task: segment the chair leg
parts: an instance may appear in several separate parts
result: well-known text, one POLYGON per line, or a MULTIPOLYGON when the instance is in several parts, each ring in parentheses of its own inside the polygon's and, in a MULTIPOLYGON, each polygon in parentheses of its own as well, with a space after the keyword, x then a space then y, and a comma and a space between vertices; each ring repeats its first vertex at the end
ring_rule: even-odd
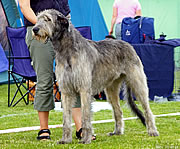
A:
POLYGON ((29 91, 28 90, 23 84, 25 80, 24 78, 20 81, 15 75, 11 74, 16 85, 17 89, 12 99, 10 104, 8 105, 11 106, 12 104, 13 107, 23 99, 26 105, 30 104, 29 103, 28 98, 26 102, 26 99, 24 97, 29 94, 29 91), (21 98, 15 103, 13 104, 14 101, 18 92, 21 94, 21 98), (23 96, 23 94, 20 88, 22 85, 26 90, 27 91, 23 96))
MULTIPOLYGON (((16 96, 18 92, 19 91, 21 95, 22 96, 25 103, 26 105, 27 103, 24 97, 23 98, 23 94, 20 88, 22 86, 23 86, 24 79, 23 78, 20 82, 15 75, 12 75, 14 80, 17 87, 16 93, 15 94, 13 98, 13 100, 16 96), (18 83, 19 83, 19 84, 18 85, 18 83)), ((26 88, 25 87, 25 89, 26 89, 26 88)))
POLYGON ((9 69, 8 71, 8 107, 10 107, 11 106, 10 101, 10 77, 11 73, 9 69))
MULTIPOLYGON (((29 104, 29 94, 27 94, 27 104, 29 104)), ((27 88, 29 91, 29 81, 28 79, 27 88)))

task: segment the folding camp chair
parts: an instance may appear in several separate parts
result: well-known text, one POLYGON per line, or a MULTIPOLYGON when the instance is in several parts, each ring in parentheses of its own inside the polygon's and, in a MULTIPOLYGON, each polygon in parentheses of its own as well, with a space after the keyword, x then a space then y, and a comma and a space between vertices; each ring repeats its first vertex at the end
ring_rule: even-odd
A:
POLYGON ((13 107, 23 99, 26 105, 29 104, 29 94, 31 94, 33 96, 30 91, 35 88, 35 85, 33 85, 30 89, 29 86, 29 80, 33 81, 34 83, 36 80, 36 74, 32 66, 31 65, 31 60, 30 56, 29 51, 25 42, 26 30, 26 28, 25 27, 17 28, 6 27, 6 30, 8 38, 10 45, 9 55, 8 57, 9 61, 8 78, 8 107, 13 106, 13 107), (11 76, 16 85, 17 89, 11 101, 11 98, 10 100, 11 86, 11 79, 10 81, 11 76), (21 97, 15 101, 16 98, 18 93, 20 93, 21 97), (25 85, 26 81, 28 82, 27 85, 25 85), (27 99, 25 99, 25 96, 27 96, 27 99), (13 64, 12 68, 11 65, 11 64, 13 64))

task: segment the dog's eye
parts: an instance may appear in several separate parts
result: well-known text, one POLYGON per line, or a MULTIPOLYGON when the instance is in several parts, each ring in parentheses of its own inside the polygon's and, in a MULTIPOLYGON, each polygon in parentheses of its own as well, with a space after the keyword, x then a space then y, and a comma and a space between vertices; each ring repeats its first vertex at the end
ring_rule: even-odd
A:
POLYGON ((51 19, 49 18, 47 18, 47 21, 51 21, 51 19))
POLYGON ((45 17, 45 21, 48 22, 52 21, 51 20, 49 17, 45 17))

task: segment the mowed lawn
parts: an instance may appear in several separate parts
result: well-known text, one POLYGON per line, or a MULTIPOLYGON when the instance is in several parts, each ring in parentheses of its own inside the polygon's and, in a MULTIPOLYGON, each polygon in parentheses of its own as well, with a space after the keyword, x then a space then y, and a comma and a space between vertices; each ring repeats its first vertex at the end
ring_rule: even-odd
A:
MULTIPOLYGON (((124 135, 108 137, 107 134, 108 132, 112 132, 114 128, 114 122, 105 123, 97 124, 93 124, 94 130, 97 136, 97 140, 91 142, 93 143, 85 145, 83 144, 79 144, 75 136, 75 129, 73 125, 73 141, 71 144, 61 145, 57 145, 57 141, 61 138, 62 134, 62 128, 51 128, 52 135, 51 136, 52 141, 37 141, 36 138, 38 130, 29 131, 23 132, 0 134, 0 148, 3 149, 37 149, 51 149, 55 148, 84 149, 127 149, 156 149, 180 149, 180 115, 174 116, 156 117, 156 123, 160 136, 156 137, 152 137, 148 136, 146 129, 139 120, 125 120, 125 131, 124 135)), ((4 130, 8 129, 26 127, 39 126, 39 122, 38 118, 37 113, 33 108, 33 104, 25 105, 23 101, 22 101, 14 107, 7 107, 7 85, 0 85, 0 130, 4 130)), ((156 103, 151 101, 150 106, 152 110, 155 115, 174 113, 180 112, 180 102, 170 102, 156 103)), ((102 110, 94 113, 93 121, 113 119, 111 110, 102 110)), ((50 112, 49 125, 55 125, 62 124, 62 113, 54 110, 50 112)), ((124 114, 124 118, 133 117, 134 115, 132 114, 125 101, 121 101, 121 106, 124 114)), ((138 102, 136 102, 139 106, 142 109, 138 102)), ((14 91, 14 85, 12 85, 13 89, 14 91)))

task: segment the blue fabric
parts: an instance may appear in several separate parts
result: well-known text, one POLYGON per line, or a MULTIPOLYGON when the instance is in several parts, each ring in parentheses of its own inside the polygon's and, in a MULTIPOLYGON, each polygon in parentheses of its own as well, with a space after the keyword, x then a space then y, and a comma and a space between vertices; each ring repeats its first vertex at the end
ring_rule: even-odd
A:
POLYGON ((0 72, 2 72, 8 70, 8 61, 5 54, 3 49, 0 43, 0 72))
POLYGON ((174 39, 164 40, 166 39, 162 40, 161 41, 161 37, 160 39, 152 40, 151 39, 144 41, 147 43, 152 43, 150 44, 154 43, 158 44, 167 45, 171 46, 176 47, 180 46, 180 38, 174 39))
POLYGON ((145 38, 148 37, 152 39, 155 39, 154 26, 154 18, 142 17, 137 18, 137 19, 129 17, 127 17, 122 20, 121 31, 122 40, 126 41, 132 44, 144 43, 145 38))
POLYGON ((31 63, 30 54, 25 41, 26 32, 26 28, 25 27, 19 28, 13 28, 7 27, 6 30, 7 30, 7 34, 11 47, 12 51, 12 55, 14 58, 14 64, 12 70, 13 72, 22 76, 26 78, 36 77, 35 71, 31 65, 31 63), (18 59, 18 57, 21 57, 22 59, 18 59), (26 59, 23 59, 24 57, 26 59))
POLYGON ((84 38, 92 40, 91 27, 89 26, 84 26, 82 27, 76 27, 76 28, 84 38))
POLYGON ((145 39, 148 38, 155 39, 154 23, 154 18, 145 17, 141 17, 140 20, 140 25, 141 23, 140 30, 140 43, 144 43, 145 39))
POLYGON ((152 101, 154 98, 154 96, 162 96, 166 97, 170 96, 173 90, 174 80, 174 48, 173 46, 154 44, 133 44, 133 48, 134 47, 142 62, 144 66, 144 70, 147 77, 148 84, 149 90, 149 96, 152 101))
POLYGON ((108 30, 106 25, 101 11, 97 0, 69 0, 69 4, 71 12, 71 17, 72 23, 75 27, 86 26, 90 26, 91 28, 92 36, 92 40, 98 41, 101 40, 105 39, 105 36, 108 35, 108 30))

